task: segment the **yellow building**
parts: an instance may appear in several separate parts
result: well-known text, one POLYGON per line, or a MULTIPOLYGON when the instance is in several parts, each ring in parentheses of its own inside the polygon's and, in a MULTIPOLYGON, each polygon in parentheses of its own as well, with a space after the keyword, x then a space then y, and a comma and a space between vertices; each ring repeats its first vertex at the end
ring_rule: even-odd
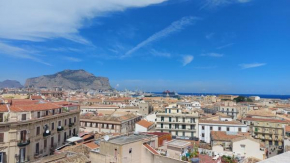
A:
POLYGON ((266 145, 270 146, 274 145, 275 146, 281 146, 283 145, 284 135, 284 129, 286 125, 290 123, 290 121, 286 120, 275 119, 263 118, 243 118, 242 120, 245 125, 246 123, 249 127, 249 130, 254 138, 262 140, 263 143, 264 141, 266 145))
POLYGON ((13 105, 13 101, 9 104, 0 104, 0 152, 1 162, 6 163, 27 162, 36 160, 44 156, 49 155, 54 152, 54 149, 64 144, 67 138, 77 134, 79 129, 79 115, 80 111, 79 106, 66 103, 55 103, 39 101, 35 101, 35 103, 27 102, 26 100, 21 104, 13 105))

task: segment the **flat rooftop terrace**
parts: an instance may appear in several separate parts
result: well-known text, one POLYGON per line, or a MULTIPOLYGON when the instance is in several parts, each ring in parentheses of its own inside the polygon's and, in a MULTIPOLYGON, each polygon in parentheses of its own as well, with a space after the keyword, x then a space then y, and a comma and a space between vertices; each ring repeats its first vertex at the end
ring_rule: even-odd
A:
POLYGON ((115 138, 113 138, 110 140, 107 141, 110 143, 115 144, 122 145, 130 143, 139 141, 153 137, 155 135, 139 135, 139 134, 137 135, 133 134, 128 136, 127 135, 123 135, 115 138))

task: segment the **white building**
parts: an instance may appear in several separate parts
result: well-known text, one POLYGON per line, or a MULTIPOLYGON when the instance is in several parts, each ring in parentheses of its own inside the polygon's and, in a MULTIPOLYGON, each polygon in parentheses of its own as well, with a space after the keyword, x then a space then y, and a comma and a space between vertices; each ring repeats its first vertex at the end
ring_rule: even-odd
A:
POLYGON ((155 125, 154 124, 156 123, 145 121, 147 120, 142 120, 136 123, 135 124, 135 132, 147 132, 153 129, 155 125))
POLYGON ((157 125, 156 127, 156 131, 163 132, 167 132, 171 133, 173 137, 183 139, 197 139, 198 135, 198 123, 199 113, 193 110, 190 110, 181 108, 181 106, 173 104, 174 105, 168 106, 170 107, 165 108, 165 112, 158 112, 156 115, 156 120, 157 125))
POLYGON ((211 139, 210 136, 210 132, 213 131, 223 131, 236 133, 239 132, 247 132, 247 125, 241 123, 236 121, 222 121, 204 120, 199 120, 199 126, 198 130, 199 132, 198 137, 199 135, 199 140, 203 141, 207 143, 210 143, 211 139))

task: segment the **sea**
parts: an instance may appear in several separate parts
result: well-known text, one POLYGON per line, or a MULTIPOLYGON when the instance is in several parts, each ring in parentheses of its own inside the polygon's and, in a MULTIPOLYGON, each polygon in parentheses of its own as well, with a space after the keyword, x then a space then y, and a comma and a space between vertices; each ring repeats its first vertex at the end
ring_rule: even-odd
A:
MULTIPOLYGON (((264 94, 232 94, 216 93, 177 93, 180 95, 188 96, 190 95, 195 96, 199 96, 204 95, 202 96, 211 95, 217 95, 215 96, 222 95, 233 95, 249 97, 250 96, 259 96, 260 98, 277 99, 283 99, 287 100, 290 99, 290 95, 280 95, 264 94)), ((163 93, 161 92, 152 92, 153 94, 160 95, 163 93)))

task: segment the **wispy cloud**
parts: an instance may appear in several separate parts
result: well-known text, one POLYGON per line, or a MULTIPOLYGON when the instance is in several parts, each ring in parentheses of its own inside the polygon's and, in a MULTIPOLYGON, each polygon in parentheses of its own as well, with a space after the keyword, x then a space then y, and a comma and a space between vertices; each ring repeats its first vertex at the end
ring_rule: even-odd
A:
POLYGON ((260 67, 266 65, 266 63, 251 63, 249 64, 239 64, 239 65, 242 69, 246 69, 251 68, 260 67))
POLYGON ((193 23, 194 21, 199 19, 200 18, 189 16, 191 17, 184 17, 181 19, 172 23, 169 26, 162 30, 154 34, 145 40, 140 43, 136 46, 128 51, 127 51, 123 57, 127 57, 129 56, 136 51, 144 46, 169 35, 175 32, 182 30, 184 27, 189 25, 193 23))
POLYGON ((63 58, 64 59, 71 62, 81 62, 82 60, 78 58, 65 56, 61 58, 63 58))
POLYGON ((198 67, 193 67, 196 69, 214 69, 218 67, 216 66, 202 66, 198 67))
POLYGON ((63 0, 61 3, 57 0, 48 0, 50 1, 40 0, 37 1, 33 0, 20 1, 11 0, 7 1, 0 1, 0 38, 18 40, 39 41, 43 41, 47 39, 62 38, 83 44, 91 44, 91 42, 79 34, 79 30, 85 26, 85 22, 94 18, 99 17, 111 12, 122 11, 128 8, 137 7, 145 7, 149 5, 161 3, 167 0, 144 0, 140 1, 132 0, 77 0, 73 2, 69 0, 63 0))
POLYGON ((157 51, 155 49, 151 49, 150 52, 153 56, 162 57, 167 57, 167 58, 171 57, 171 54, 170 53, 157 51))
POLYGON ((193 61, 194 57, 195 56, 189 55, 184 55, 182 58, 182 62, 183 66, 185 66, 193 61))
POLYGON ((206 33, 205 38, 209 40, 209 39, 213 38, 213 37, 215 33, 210 33, 208 34, 207 35, 206 33))
POLYGON ((205 3, 200 9, 201 10, 205 8, 213 8, 217 7, 231 4, 236 3, 246 3, 252 1, 250 0, 206 0, 205 3))
POLYGON ((33 60, 33 61, 47 65, 51 66, 52 65, 40 59, 39 58, 40 55, 34 54, 33 51, 30 51, 23 48, 17 47, 4 43, 1 43, 0 41, 0 54, 5 55, 16 58, 25 59, 33 60))
POLYGON ((204 53, 206 54, 201 54, 201 56, 215 57, 223 57, 224 55, 225 54, 215 53, 204 53))
POLYGON ((228 43, 230 44, 223 45, 216 48, 217 49, 223 49, 231 46, 235 44, 233 43, 228 43))

